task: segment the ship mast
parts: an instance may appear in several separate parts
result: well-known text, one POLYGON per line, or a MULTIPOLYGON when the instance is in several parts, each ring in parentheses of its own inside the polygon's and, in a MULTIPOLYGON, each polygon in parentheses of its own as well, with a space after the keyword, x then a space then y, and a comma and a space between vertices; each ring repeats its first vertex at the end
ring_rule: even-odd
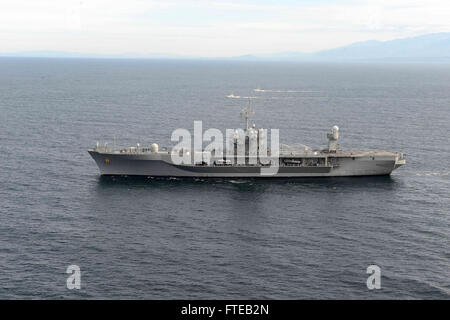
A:
POLYGON ((242 110, 241 113, 241 117, 243 116, 245 117, 246 125, 246 131, 248 131, 249 127, 249 122, 250 114, 254 114, 251 109, 251 99, 249 96, 248 100, 248 104, 247 107, 242 110))

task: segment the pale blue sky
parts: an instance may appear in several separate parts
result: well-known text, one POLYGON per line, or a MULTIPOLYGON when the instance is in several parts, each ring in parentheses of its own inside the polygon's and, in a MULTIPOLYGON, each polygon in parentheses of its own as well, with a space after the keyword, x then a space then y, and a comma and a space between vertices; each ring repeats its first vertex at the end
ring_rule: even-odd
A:
POLYGON ((308 52, 336 47, 354 42, 374 39, 387 40, 430 33, 450 31, 450 2, 445 0, 393 0, 329 1, 325 0, 307 1, 281 0, 276 1, 260 0, 182 0, 148 0, 81 0, 0 0, 0 52, 48 50, 111 54, 131 52, 140 53, 164 53, 210 57, 223 57, 254 53, 268 53, 288 51, 308 52))

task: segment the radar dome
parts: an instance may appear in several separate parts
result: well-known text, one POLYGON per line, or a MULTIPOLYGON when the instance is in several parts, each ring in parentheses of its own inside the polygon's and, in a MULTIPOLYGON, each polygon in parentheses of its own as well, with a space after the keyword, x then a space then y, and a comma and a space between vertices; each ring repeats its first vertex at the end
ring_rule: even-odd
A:
POLYGON ((153 152, 157 152, 159 151, 159 147, 158 144, 154 143, 151 145, 151 151, 153 152))
POLYGON ((336 125, 332 127, 332 129, 333 139, 336 140, 339 138, 339 127, 336 125))

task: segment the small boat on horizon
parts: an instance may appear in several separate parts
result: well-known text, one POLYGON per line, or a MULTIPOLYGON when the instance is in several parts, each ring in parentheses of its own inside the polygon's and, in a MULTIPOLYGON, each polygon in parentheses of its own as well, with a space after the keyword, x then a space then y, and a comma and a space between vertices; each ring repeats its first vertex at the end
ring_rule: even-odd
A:
POLYGON ((240 98, 240 96, 235 96, 233 92, 232 91, 230 95, 227 95, 227 98, 240 98))

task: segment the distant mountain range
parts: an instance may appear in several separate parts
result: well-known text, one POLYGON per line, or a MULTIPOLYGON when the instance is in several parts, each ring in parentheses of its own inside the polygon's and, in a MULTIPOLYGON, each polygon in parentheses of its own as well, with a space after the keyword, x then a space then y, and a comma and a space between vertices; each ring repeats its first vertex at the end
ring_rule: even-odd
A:
POLYGON ((173 54, 157 53, 143 54, 133 53, 109 54, 82 53, 78 52, 54 51, 22 51, 18 52, 0 53, 0 57, 25 57, 48 58, 77 58, 110 59, 194 59, 197 57, 192 57, 180 55, 173 54))
POLYGON ((145 54, 127 53, 119 54, 96 54, 56 51, 34 51, 7 53, 0 53, 0 56, 19 57, 36 57, 83 58, 102 58, 125 59, 197 59, 220 60, 255 61, 300 61, 305 62, 309 61, 314 62, 358 62, 369 61, 392 62, 450 62, 450 33, 434 33, 415 37, 391 40, 389 41, 379 41, 373 40, 355 43, 342 47, 310 53, 292 52, 282 52, 270 54, 252 54, 226 58, 222 57, 214 58, 207 58, 179 55, 159 53, 145 54))
POLYGON ((339 61, 343 62, 360 61, 388 61, 399 62, 397 61, 425 62, 450 61, 450 33, 437 33, 408 38, 398 39, 387 41, 379 41, 373 40, 355 43, 345 46, 333 49, 318 51, 313 53, 287 52, 264 55, 247 55, 236 57, 236 59, 251 60, 297 61, 339 61))

